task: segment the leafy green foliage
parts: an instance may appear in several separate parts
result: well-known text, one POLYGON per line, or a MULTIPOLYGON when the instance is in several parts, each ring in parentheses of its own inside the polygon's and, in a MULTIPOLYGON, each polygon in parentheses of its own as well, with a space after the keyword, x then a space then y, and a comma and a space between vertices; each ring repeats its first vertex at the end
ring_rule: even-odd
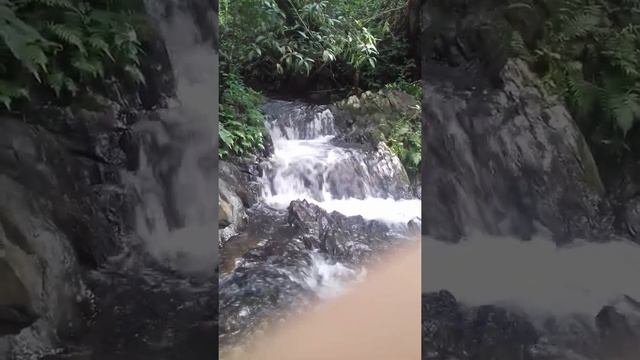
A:
POLYGON ((400 78, 394 82, 385 85, 386 89, 402 91, 414 97, 419 104, 422 100, 422 87, 420 81, 410 82, 402 78, 400 78))
POLYGON ((0 68, 0 102, 10 109, 12 103, 21 98, 28 98, 31 90, 36 87, 50 89, 57 97, 72 96, 84 89, 94 87, 102 80, 113 78, 128 78, 134 83, 145 82, 140 69, 141 41, 137 38, 141 22, 134 16, 133 1, 117 0, 93 1, 89 3, 76 0, 0 0, 0 54, 4 62, 0 68))
POLYGON ((422 155, 421 151, 422 137, 422 129, 420 120, 421 108, 417 106, 402 114, 390 125, 392 125, 386 139, 386 143, 390 148, 398 157, 403 164, 411 179, 420 175, 420 167, 422 155))
POLYGON ((514 35, 512 47, 542 73, 544 82, 548 87, 564 97, 572 112, 590 138, 601 138, 600 142, 612 143, 613 138, 623 139, 640 119, 640 2, 631 0, 614 1, 610 0, 546 0, 550 15, 546 22, 544 36, 534 48, 527 48, 518 33, 514 35))
POLYGON ((241 156, 245 155, 259 149, 263 149, 263 141, 265 129, 263 123, 263 116, 259 109, 262 102, 261 96, 256 92, 245 85, 237 75, 233 74, 224 74, 222 79, 223 85, 223 90, 221 97, 219 123, 219 158, 225 158, 230 155, 241 156))
MULTIPOLYGON (((263 131, 262 116, 258 111, 259 97, 243 83, 243 79, 249 83, 256 81, 270 84, 293 78, 308 82, 317 77, 329 78, 337 86, 347 83, 355 88, 379 89, 391 81, 390 89, 403 90, 412 94, 419 94, 419 85, 410 82, 415 66, 408 58, 409 47, 405 39, 407 0, 232 0, 221 0, 220 7, 222 93, 220 113, 220 157, 232 155, 241 156, 261 148, 263 131)), ((402 112, 403 120, 390 119, 381 133, 387 143, 413 171, 417 168, 420 155, 420 133, 419 120, 402 112)))
MULTIPOLYGON (((416 105, 407 109, 403 109, 396 118, 389 122, 387 126, 383 125, 383 130, 386 130, 385 142, 398 157, 403 164, 411 179, 420 176, 420 167, 422 156, 422 137, 421 106, 416 105)), ((403 92, 412 96, 415 100, 415 104, 421 104, 422 100, 422 87, 419 81, 411 82, 405 80, 401 78, 394 82, 386 85, 385 89, 391 93, 398 92, 403 92)))
POLYGON ((412 83, 401 80, 395 83, 389 84, 385 88, 375 92, 368 91, 358 96, 353 96, 336 104, 337 110, 346 112, 357 129, 366 129, 365 139, 373 146, 383 141, 400 160, 407 171, 412 180, 420 175, 422 136, 421 108, 422 91, 419 82, 412 83))
MULTIPOLYGON (((377 65, 380 53, 377 45, 380 38, 391 31, 390 22, 395 14, 404 9, 405 1, 325 0, 318 1, 306 0, 262 0, 258 1, 242 0, 222 0, 221 6, 222 69, 229 73, 238 73, 251 78, 260 78, 264 81, 272 81, 290 76, 312 77, 322 72, 342 75, 350 73, 357 79, 360 72, 373 72, 377 65)), ((392 81, 403 72, 398 71, 392 81)))

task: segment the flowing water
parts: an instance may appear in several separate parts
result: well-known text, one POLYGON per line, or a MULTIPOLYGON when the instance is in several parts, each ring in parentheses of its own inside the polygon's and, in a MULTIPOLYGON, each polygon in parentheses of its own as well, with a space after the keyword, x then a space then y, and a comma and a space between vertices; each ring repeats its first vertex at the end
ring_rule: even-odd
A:
MULTIPOLYGON (((217 180, 216 125, 218 80, 217 69, 218 58, 210 37, 195 25, 192 2, 150 0, 146 2, 147 12, 155 21, 165 42, 176 82, 176 96, 169 108, 150 112, 134 125, 134 132, 139 140, 138 168, 134 172, 123 172, 122 177, 138 200, 135 212, 136 233, 124 240, 126 251, 97 271, 91 273, 87 280, 93 292, 91 299, 91 315, 87 331, 72 338, 60 355, 64 358, 142 360, 202 359, 216 355, 217 281, 217 180)), ((214 9, 209 9, 211 20, 215 17, 214 9)))
POLYGON ((387 184, 394 181, 402 170, 402 166, 396 158, 380 158, 358 148, 349 148, 333 145, 332 141, 338 134, 335 126, 332 111, 321 106, 315 107, 302 104, 273 101, 265 106, 267 114, 266 124, 274 144, 274 153, 266 167, 262 181, 262 193, 265 203, 278 208, 287 208, 291 201, 302 199, 318 205, 329 212, 335 211, 348 216, 361 215, 364 219, 381 221, 391 224, 403 224, 420 217, 421 201, 391 190, 387 184))
POLYGON ((598 348, 600 340, 595 316, 606 306, 613 306, 619 314, 626 316, 630 329, 640 329, 640 286, 638 280, 640 273, 640 245, 624 240, 599 243, 576 240, 569 246, 559 247, 548 237, 540 235, 529 241, 523 241, 510 237, 499 237, 474 232, 458 244, 447 243, 428 238, 423 238, 423 293, 447 289, 462 303, 469 306, 498 305, 526 313, 547 343, 554 344, 562 359, 601 359, 598 348), (558 325, 548 329, 551 321, 558 325))
POLYGON ((469 236, 469 240, 457 245, 430 240, 423 242, 425 258, 423 265, 426 276, 423 280, 423 289, 430 291, 446 288, 463 302, 473 305, 508 303, 520 306, 530 312, 540 314, 569 315, 576 313, 595 315, 605 305, 618 301, 626 295, 640 300, 640 288, 638 280, 640 273, 640 246, 631 242, 594 243, 578 242, 569 247, 559 248, 551 241, 542 237, 537 237, 530 241, 524 242, 511 238, 475 234, 469 236))
MULTIPOLYGON (((232 270, 220 277, 220 326, 221 342, 258 325, 263 318, 278 317, 281 311, 290 310, 313 300, 338 296, 349 288, 349 284, 366 276, 366 270, 359 258, 359 251, 376 252, 374 237, 384 238, 383 242, 392 244, 407 234, 409 222, 420 223, 421 200, 411 196, 405 170, 397 158, 388 151, 373 151, 354 146, 337 145, 333 141, 340 131, 335 124, 333 113, 327 107, 295 102, 270 100, 264 106, 265 124, 273 141, 274 153, 261 164, 262 176, 257 180, 260 185, 260 201, 249 213, 248 238, 255 242, 255 247, 234 260, 235 264, 232 270), (311 235, 315 240, 303 240, 308 235, 294 234, 287 222, 287 210, 295 200, 306 200, 300 207, 322 217, 318 211, 358 217, 349 225, 357 232, 350 235, 353 241, 340 256, 328 249, 316 235, 311 235), (275 224, 276 229, 271 233, 260 226, 252 227, 252 223, 275 224), (361 229, 376 229, 367 234, 357 233, 361 229), (315 210, 314 204, 323 210, 315 210)), ((321 232, 350 231, 350 227, 340 222, 332 222, 329 216, 319 221, 321 232)), ((232 238, 228 246, 239 240, 232 238)))

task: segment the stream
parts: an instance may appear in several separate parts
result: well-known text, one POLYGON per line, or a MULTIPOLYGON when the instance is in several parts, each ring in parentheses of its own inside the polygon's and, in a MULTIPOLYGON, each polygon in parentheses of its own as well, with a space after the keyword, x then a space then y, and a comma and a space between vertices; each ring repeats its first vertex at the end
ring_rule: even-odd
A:
POLYGON ((270 100, 264 105, 265 123, 274 145, 272 155, 260 164, 261 175, 256 180, 260 194, 258 203, 248 210, 249 223, 244 231, 229 240, 222 251, 222 262, 230 262, 229 267, 220 274, 220 346, 235 344, 259 328, 301 310, 315 301, 338 296, 348 290, 349 284, 366 276, 366 265, 400 242, 408 241, 412 230, 419 229, 421 202, 407 191, 398 191, 398 174, 406 174, 399 160, 388 151, 372 151, 347 144, 337 144, 334 140, 341 130, 336 127, 333 114, 327 106, 275 100, 270 100))

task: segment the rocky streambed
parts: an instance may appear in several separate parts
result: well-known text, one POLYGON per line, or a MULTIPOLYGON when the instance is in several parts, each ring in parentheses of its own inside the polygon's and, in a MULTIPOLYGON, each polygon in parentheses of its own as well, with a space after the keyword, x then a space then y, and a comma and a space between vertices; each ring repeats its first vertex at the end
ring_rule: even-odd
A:
POLYGON ((366 266, 401 242, 416 238, 420 227, 420 200, 414 195, 406 171, 396 156, 382 143, 374 145, 345 141, 347 129, 335 115, 338 111, 330 106, 273 100, 266 103, 263 109, 266 116, 265 122, 273 145, 271 153, 252 165, 242 161, 237 164, 224 164, 220 183, 222 220, 221 239, 221 267, 219 294, 220 312, 220 340, 222 346, 231 346, 246 341, 251 334, 322 299, 339 295, 351 283, 366 276, 366 266))

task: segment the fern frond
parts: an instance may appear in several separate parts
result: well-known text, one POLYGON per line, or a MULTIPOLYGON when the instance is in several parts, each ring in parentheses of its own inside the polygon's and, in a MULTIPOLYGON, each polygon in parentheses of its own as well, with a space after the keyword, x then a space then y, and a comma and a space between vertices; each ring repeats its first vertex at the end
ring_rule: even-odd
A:
POLYGON ((15 2, 21 5, 25 5, 32 4, 44 6, 61 8, 71 10, 75 10, 77 9, 73 1, 69 0, 19 0, 15 2))
POLYGON ((11 83, 6 81, 0 80, 0 102, 9 110, 11 110, 11 104, 14 99, 20 98, 24 98, 28 99, 29 95, 28 90, 14 83, 11 83))
POLYGON ((599 89, 596 85, 584 79, 582 72, 582 64, 579 62, 572 62, 566 65, 568 66, 562 81, 564 85, 564 91, 567 101, 576 114, 581 118, 585 117, 592 112, 597 102, 599 89))
POLYGON ((634 124, 640 117, 640 97, 630 92, 627 92, 622 94, 618 94, 610 97, 608 105, 610 110, 614 117, 616 125, 622 130, 625 135, 632 128, 634 124))
POLYGON ((136 67, 131 65, 127 65, 124 69, 127 74, 137 83, 142 84, 146 84, 146 80, 144 76, 140 70, 136 67))
POLYGON ((104 77, 104 69, 103 65, 99 60, 93 59, 89 59, 82 57, 76 57, 72 62, 72 66, 76 69, 82 74, 94 78, 104 77))
POLYGON ((600 95, 603 106, 614 123, 625 135, 632 128, 636 121, 640 119, 640 97, 629 84, 629 80, 624 78, 613 76, 608 76, 603 79, 604 84, 600 95))
POLYGON ((47 82, 49 86, 53 89, 56 95, 56 96, 60 96, 64 86, 64 82, 65 76, 62 72, 58 71, 54 71, 47 74, 47 82))
POLYGON ((49 24, 47 28, 58 38, 66 43, 75 46, 83 55, 87 52, 82 40, 83 35, 78 29, 69 27, 63 24, 49 24))
POLYGON ((517 56, 527 61, 532 61, 533 57, 531 53, 527 47, 525 42, 521 35, 518 31, 512 31, 512 35, 510 43, 510 47, 513 53, 517 56))
POLYGON ((568 41, 579 38, 597 30, 600 23, 602 21, 603 15, 602 11, 597 7, 587 7, 578 13, 574 13, 567 16, 561 24, 562 28, 559 35, 566 41, 568 41))
POLYGON ((640 76, 638 59, 640 56, 640 52, 635 44, 638 40, 628 28, 620 32, 612 32, 603 42, 603 47, 602 54, 606 56, 611 64, 616 67, 627 75, 632 76, 640 76))
POLYGON ((106 41, 101 37, 95 34, 88 38, 86 42, 94 49, 100 51, 109 57, 110 60, 115 61, 114 57, 111 53, 110 48, 106 41))
POLYGON ((76 84, 72 79, 67 77, 67 78, 64 79, 64 88, 71 93, 71 95, 75 96, 78 90, 78 88, 76 84))

